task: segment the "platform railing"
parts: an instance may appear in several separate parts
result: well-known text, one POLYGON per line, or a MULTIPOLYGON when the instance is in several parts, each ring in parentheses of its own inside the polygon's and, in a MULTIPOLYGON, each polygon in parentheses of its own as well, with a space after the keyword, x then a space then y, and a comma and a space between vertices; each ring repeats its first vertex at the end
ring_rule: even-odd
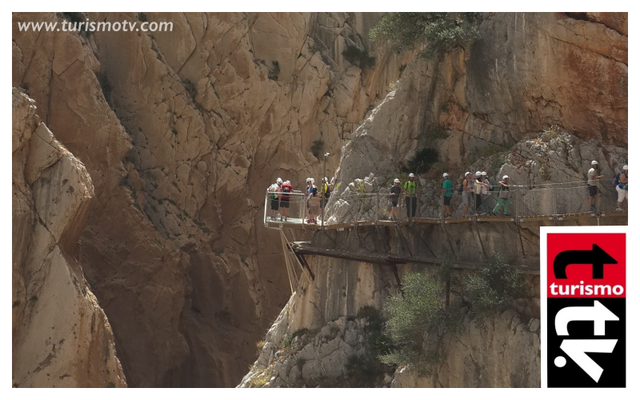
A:
MULTIPOLYGON (((515 219, 539 216, 557 216, 589 212, 589 199, 586 181, 567 182, 530 185, 511 185, 508 197, 509 205, 508 216, 515 219)), ((321 213, 316 217, 317 225, 325 226, 348 223, 354 225, 391 220, 392 203, 387 188, 381 188, 375 193, 357 193, 346 191, 339 195, 333 192, 325 209, 325 221, 321 221, 321 213)), ((264 220, 265 226, 282 223, 307 225, 308 207, 305 193, 295 192, 289 195, 289 212, 287 221, 282 220, 282 199, 278 199, 278 209, 275 213, 275 219, 270 219, 274 214, 271 210, 272 201, 268 192, 265 198, 264 220)), ((427 192, 422 191, 418 193, 414 218, 429 219, 443 219, 443 199, 442 190, 427 192)), ((480 217, 505 216, 503 207, 494 215, 493 211, 499 199, 499 186, 495 185, 493 190, 482 196, 480 204, 476 208, 476 194, 473 195, 465 217, 480 217)), ((611 212, 616 210, 617 193, 614 187, 604 180, 599 185, 601 195, 596 203, 597 213, 611 212)), ((455 190, 449 204, 455 218, 463 217, 462 196, 455 190)), ((401 195, 397 203, 397 218, 392 220, 401 222, 410 218, 407 212, 406 196, 401 195)))

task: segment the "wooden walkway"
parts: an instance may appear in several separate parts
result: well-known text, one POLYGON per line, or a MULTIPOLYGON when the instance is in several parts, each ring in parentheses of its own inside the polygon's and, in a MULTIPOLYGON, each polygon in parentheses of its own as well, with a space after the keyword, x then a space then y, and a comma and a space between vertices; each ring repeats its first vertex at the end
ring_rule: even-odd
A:
POLYGON ((318 230, 322 229, 327 230, 334 230, 341 231, 347 228, 362 226, 387 226, 392 227, 413 224, 454 224, 480 222, 499 222, 530 223, 552 221, 556 222, 573 220, 587 218, 593 218, 593 225, 597 225, 606 224, 608 219, 621 217, 628 218, 628 211, 613 211, 615 212, 598 213, 590 212, 556 215, 548 215, 523 217, 473 216, 443 219, 437 218, 421 218, 417 217, 400 221, 390 221, 386 220, 374 221, 364 221, 324 225, 324 227, 320 224, 310 224, 304 223, 300 218, 289 218, 288 221, 276 221, 266 220, 265 227, 278 229, 283 228, 288 228, 318 230))

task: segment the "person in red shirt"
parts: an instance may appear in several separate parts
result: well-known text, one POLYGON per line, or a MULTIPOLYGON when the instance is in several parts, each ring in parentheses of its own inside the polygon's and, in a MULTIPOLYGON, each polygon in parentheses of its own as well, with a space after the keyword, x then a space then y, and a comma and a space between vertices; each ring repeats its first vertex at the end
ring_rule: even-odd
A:
POLYGON ((282 186, 280 197, 280 210, 281 220, 287 221, 289 211, 290 193, 293 193, 293 188, 289 180, 286 180, 282 186))

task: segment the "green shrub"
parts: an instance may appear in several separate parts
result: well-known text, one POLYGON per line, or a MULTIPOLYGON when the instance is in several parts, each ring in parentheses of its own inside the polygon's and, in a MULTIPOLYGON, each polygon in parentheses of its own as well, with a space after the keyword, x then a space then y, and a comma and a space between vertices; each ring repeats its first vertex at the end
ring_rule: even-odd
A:
POLYGON ((363 330, 365 337, 364 354, 350 356, 345 364, 346 376, 349 387, 373 387, 380 386, 385 373, 392 373, 392 369, 380 361, 380 357, 388 354, 391 350, 391 339, 383 333, 383 320, 378 310, 371 306, 367 305, 360 308, 356 316, 359 319, 365 318, 365 324, 363 330))
POLYGON ((407 166, 409 171, 419 174, 427 172, 434 163, 438 161, 438 151, 434 148, 428 147, 417 151, 414 155, 409 161, 407 166))
POLYGON ((405 276, 403 284, 403 295, 396 295, 389 298, 384 307, 389 316, 385 326, 385 332, 389 337, 394 347, 388 354, 379 357, 382 362, 392 365, 412 365, 421 375, 425 375, 430 369, 441 357, 443 349, 441 337, 451 326, 449 315, 445 307, 443 286, 433 278, 421 273, 410 273, 405 276))
POLYGON ((311 153, 315 156, 314 157, 318 158, 322 151, 324 147, 324 141, 322 140, 317 140, 312 143, 311 149, 311 153))
POLYGON ((269 79, 277 81, 280 70, 279 62, 277 61, 272 61, 272 68, 269 69, 268 77, 269 79))
POLYGON ((471 45, 480 35, 478 28, 480 20, 480 13, 450 13, 410 12, 408 13, 392 13, 383 16, 378 24, 370 30, 370 39, 374 41, 379 38, 391 40, 399 51, 411 50, 426 44, 420 55, 428 58, 471 45))
POLYGON ((476 314, 485 316, 501 312, 510 306, 518 298, 522 297, 525 293, 525 285, 524 278, 519 268, 510 265, 506 262, 501 254, 496 253, 489 258, 486 266, 476 275, 469 275, 465 281, 465 290, 470 300, 473 310, 476 314))
POLYGON ((372 67, 375 63, 375 58, 369 55, 369 54, 366 50, 362 50, 357 47, 352 45, 348 45, 346 49, 342 53, 346 60, 352 64, 358 66, 362 69, 365 69, 367 67, 372 67))

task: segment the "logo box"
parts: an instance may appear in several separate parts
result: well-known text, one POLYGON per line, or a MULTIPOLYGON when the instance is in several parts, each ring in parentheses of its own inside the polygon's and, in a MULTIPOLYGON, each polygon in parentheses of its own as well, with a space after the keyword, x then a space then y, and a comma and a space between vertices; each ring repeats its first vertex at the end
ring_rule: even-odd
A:
MULTIPOLYGON (((543 264, 541 284, 541 304, 545 304, 543 315, 543 386, 576 388, 583 387, 626 387, 626 232, 584 232, 586 228, 598 229, 594 227, 582 227, 579 232, 555 231, 549 228, 541 229, 542 258, 547 262, 543 264)), ((619 227, 621 231, 627 227, 619 227)))

